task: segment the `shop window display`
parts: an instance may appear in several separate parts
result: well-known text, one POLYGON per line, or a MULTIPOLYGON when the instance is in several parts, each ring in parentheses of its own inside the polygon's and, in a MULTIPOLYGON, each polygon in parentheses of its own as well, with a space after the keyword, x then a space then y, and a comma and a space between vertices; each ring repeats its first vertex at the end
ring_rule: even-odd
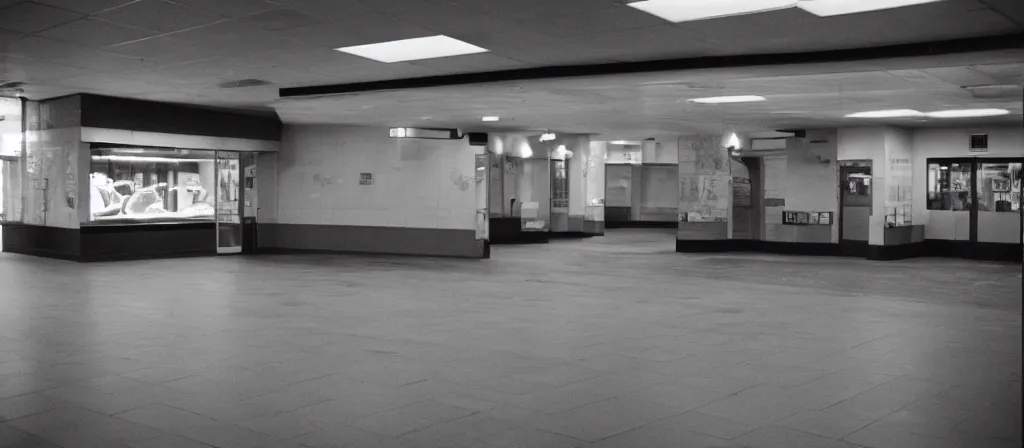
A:
POLYGON ((1021 163, 987 163, 983 162, 979 164, 978 211, 999 212, 1019 212, 1021 201, 1021 163))
POLYGON ((213 151, 148 148, 94 148, 91 153, 90 190, 90 224, 115 224, 136 223, 214 221, 216 201, 215 190, 216 166, 213 151))
POLYGON ((967 211, 971 210, 971 190, 973 186, 972 177, 972 164, 968 162, 928 162, 928 187, 927 191, 928 197, 927 206, 928 210, 967 211))

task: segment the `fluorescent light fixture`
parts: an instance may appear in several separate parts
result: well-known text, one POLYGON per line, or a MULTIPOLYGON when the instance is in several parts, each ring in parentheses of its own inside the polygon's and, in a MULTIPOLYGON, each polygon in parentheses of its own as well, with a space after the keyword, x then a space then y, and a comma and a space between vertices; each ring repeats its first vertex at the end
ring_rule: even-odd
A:
POLYGON ((609 142, 610 144, 617 145, 640 145, 643 143, 639 141, 636 141, 617 140, 615 140, 617 141, 613 141, 609 142))
POLYGON ((797 5, 797 0, 647 0, 626 4, 629 6, 675 23, 700 20, 737 15, 749 14, 789 8, 797 5))
POLYGON ((557 138, 556 134, 548 132, 546 132, 540 136, 539 141, 543 142, 556 140, 555 139, 557 138))
POLYGON ((893 110, 882 110, 859 112, 846 115, 847 118, 890 118, 913 117, 919 117, 924 115, 922 112, 908 109, 895 109, 893 110))
POLYGON ((500 121, 500 117, 496 116, 486 116, 482 117, 482 122, 496 122, 500 121))
POLYGON ((389 132, 389 137, 394 138, 404 138, 407 136, 408 132, 406 128, 391 128, 389 132))
POLYGON ((820 17, 825 17, 890 9, 935 2, 942 0, 803 0, 796 5, 804 10, 820 17))
POLYGON ((338 51, 386 63, 390 63, 464 55, 487 52, 489 50, 443 35, 400 40, 373 44, 337 48, 338 51))
POLYGON ((926 113, 927 117, 938 118, 962 118, 983 117, 1007 115, 1011 111, 1004 109, 966 109, 962 110, 946 110, 926 113))
POLYGON ((688 100, 691 102, 702 104, 717 104, 734 103, 757 102, 767 101, 763 96, 753 95, 739 95, 737 96, 725 96, 717 97, 697 98, 688 100))

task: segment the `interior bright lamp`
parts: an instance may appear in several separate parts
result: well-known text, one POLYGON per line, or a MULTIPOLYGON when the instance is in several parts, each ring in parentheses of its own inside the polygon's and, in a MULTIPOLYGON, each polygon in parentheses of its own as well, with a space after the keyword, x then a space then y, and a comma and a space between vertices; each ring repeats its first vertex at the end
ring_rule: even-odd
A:
POLYGON ((482 121, 485 122, 496 122, 500 121, 500 117, 496 116, 484 116, 486 117, 482 117, 482 121))
POLYGON ((675 23, 763 12, 789 8, 797 5, 797 0, 647 0, 626 4, 629 6, 675 23))
POLYGON ((443 35, 407 39, 364 45, 336 48, 336 50, 342 52, 386 63, 390 63, 446 57, 487 52, 488 50, 466 42, 443 35))
POLYGON ((933 118, 960 118, 983 117, 1007 115, 1011 111, 1004 109, 965 109, 961 110, 949 110, 929 112, 926 115, 933 118))
POLYGON ((859 112, 846 115, 847 118, 889 118, 912 117, 919 117, 925 115, 921 112, 916 110, 904 109, 895 109, 891 110, 882 110, 859 112))
POLYGON ((936 2, 942 0, 802 0, 796 6, 819 17, 825 17, 874 11, 898 8, 902 7, 936 2))
POLYGON ((695 98, 688 101, 701 104, 718 104, 733 103, 756 102, 761 102, 766 101, 765 97, 756 95, 739 95, 735 96, 723 96, 717 97, 695 98))
POLYGON ((556 139, 556 134, 550 132, 546 132, 540 136, 539 140, 542 142, 548 141, 552 141, 556 139))

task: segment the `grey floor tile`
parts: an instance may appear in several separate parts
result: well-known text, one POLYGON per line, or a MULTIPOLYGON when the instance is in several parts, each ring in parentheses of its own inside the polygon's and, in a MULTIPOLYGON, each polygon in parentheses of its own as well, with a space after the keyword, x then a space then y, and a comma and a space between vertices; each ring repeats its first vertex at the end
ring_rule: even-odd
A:
POLYGON ((407 445, 466 444, 458 425, 480 420, 479 448, 610 446, 735 446, 740 436, 761 444, 815 444, 813 435, 863 446, 995 447, 1020 446, 1021 373, 1020 265, 921 258, 883 263, 851 259, 741 254, 675 254, 673 230, 611 230, 603 237, 533 246, 495 246, 488 261, 322 255, 209 258, 81 265, 0 253, 0 421, 0 447, 17 437, 48 448, 137 446, 288 447, 399 447, 399 439, 367 430, 402 434, 407 445), (182 295, 179 278, 190 278, 189 292, 182 295), (118 285, 117 295, 94 285, 118 285))
POLYGON ((805 412, 810 409, 790 398, 788 389, 771 386, 759 386, 698 408, 700 412, 750 424, 756 426, 760 426, 781 420, 798 413, 805 412))
POLYGON ((6 421, 28 416, 35 414, 69 406, 70 404, 38 393, 34 393, 0 400, 0 422, 6 421))
POLYGON ((841 439, 861 429, 874 422, 874 418, 859 418, 855 416, 835 414, 828 411, 813 410, 793 415, 776 423, 780 426, 833 439, 841 439))
POLYGON ((426 401, 356 419, 351 421, 352 425, 368 431, 384 435, 397 436, 429 427, 433 425, 461 418, 473 414, 473 411, 452 406, 432 401, 426 401))
POLYGON ((855 445, 837 440, 819 436, 791 429, 774 426, 765 426, 739 437, 736 441, 752 448, 857 448, 855 445))
POLYGON ((621 397, 600 402, 558 414, 550 415, 536 422, 536 427, 542 430, 590 442, 595 442, 647 424, 683 413, 688 409, 665 404, 621 397))
POLYGON ((757 428, 757 426, 730 419, 707 414, 697 411, 691 411, 665 421, 665 424, 669 424, 676 425, 684 429, 728 440, 738 437, 757 428))
POLYGON ((657 448, 669 446, 700 448, 747 448, 737 443, 692 431, 666 421, 643 426, 605 439, 591 445, 592 448, 657 448))

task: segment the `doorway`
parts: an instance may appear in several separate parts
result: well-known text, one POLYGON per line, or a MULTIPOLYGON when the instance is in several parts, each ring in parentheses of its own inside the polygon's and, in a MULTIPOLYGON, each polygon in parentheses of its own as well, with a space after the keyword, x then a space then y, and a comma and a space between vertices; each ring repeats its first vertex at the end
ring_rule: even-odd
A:
POLYGON ((872 214, 873 197, 871 161, 844 161, 839 172, 839 188, 840 192, 839 217, 840 222, 839 231, 840 250, 843 255, 854 256, 867 256, 869 240, 870 222, 872 214))
POLYGON ((217 254, 235 254, 242 253, 243 244, 242 205, 240 198, 240 164, 240 157, 238 152, 217 151, 216 156, 216 198, 217 254))

